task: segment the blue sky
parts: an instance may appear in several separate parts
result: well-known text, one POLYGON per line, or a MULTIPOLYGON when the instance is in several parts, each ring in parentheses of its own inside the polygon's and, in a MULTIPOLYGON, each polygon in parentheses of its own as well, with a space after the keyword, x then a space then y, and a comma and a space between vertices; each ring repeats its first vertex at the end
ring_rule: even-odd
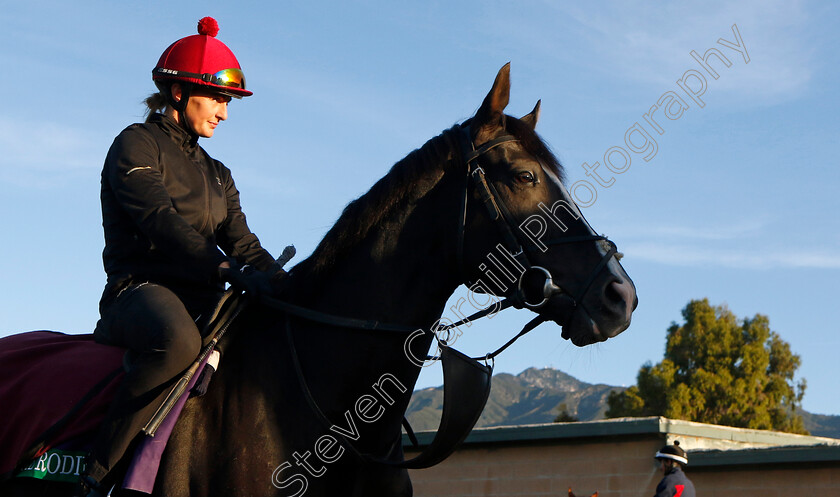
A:
MULTIPOLYGON (((608 2, 569 7, 557 2, 237 2, 182 2, 176 9, 131 2, 64 2, 32 0, 5 3, 0 21, 0 44, 7 91, 0 117, 0 206, 4 215, 0 336, 36 328, 86 334, 94 328, 104 275, 101 266, 102 237, 98 195, 101 164, 113 137, 128 124, 142 120, 142 99, 154 89, 149 74, 161 52, 170 42, 194 32, 197 19, 208 14, 219 19, 219 38, 236 52, 255 96, 232 104, 229 118, 203 146, 233 170, 251 227, 273 253, 294 242, 302 257, 309 253, 346 203, 362 193, 407 153, 476 110, 502 64, 511 61, 511 114, 523 115, 542 98, 542 117, 537 129, 566 166, 570 184, 588 179, 598 197, 584 212, 593 227, 614 239, 625 254, 623 264, 637 285, 640 301, 631 328, 613 341, 580 349, 561 339, 559 330, 543 324, 496 360, 496 372, 517 373, 528 367, 556 367, 588 382, 630 386, 643 362, 662 360, 666 329, 690 299, 708 297, 713 304, 726 304, 740 318, 760 313, 803 360, 799 374, 809 382, 803 407, 817 413, 840 414, 840 396, 836 395, 838 327, 834 314, 840 263, 838 140, 838 23, 840 10, 834 3, 789 1, 674 3, 608 2), (715 46, 732 64, 711 60, 720 78, 707 77, 702 108, 677 83, 690 69, 705 74, 690 52, 702 55, 715 46), (638 123, 656 142, 656 155, 628 152, 631 162, 622 166, 620 152, 608 155, 618 173, 606 169, 604 154, 618 145, 626 150, 625 132, 638 123), (653 112, 661 134, 643 117, 669 91, 688 105, 675 120, 653 112), (736 24, 749 59, 717 40, 736 41, 732 26, 736 24), (581 165, 597 163, 606 187, 597 184, 581 165)), ((467 328, 458 343, 474 356, 496 348, 531 318, 525 311, 509 311, 467 328)), ((426 368, 418 386, 438 385, 441 377, 437 368, 426 368)))

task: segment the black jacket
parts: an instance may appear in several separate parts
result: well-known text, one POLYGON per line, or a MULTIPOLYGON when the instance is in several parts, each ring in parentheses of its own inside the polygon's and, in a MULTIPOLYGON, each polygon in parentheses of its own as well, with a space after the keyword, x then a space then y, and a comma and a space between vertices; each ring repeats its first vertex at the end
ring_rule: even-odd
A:
POLYGON ((665 476, 660 482, 657 487, 655 497, 696 497, 695 490, 692 482, 686 476, 679 466, 674 466, 665 476))
POLYGON ((103 301, 117 292, 129 282, 150 281, 166 285, 216 293, 222 286, 217 276, 217 268, 228 256, 266 271, 273 262, 272 256, 262 248, 258 239, 249 229, 239 204, 239 195, 229 170, 220 162, 212 158, 197 144, 197 140, 170 118, 157 113, 147 123, 131 125, 117 136, 108 152, 102 174, 101 198, 105 244, 103 259, 108 279, 103 301))

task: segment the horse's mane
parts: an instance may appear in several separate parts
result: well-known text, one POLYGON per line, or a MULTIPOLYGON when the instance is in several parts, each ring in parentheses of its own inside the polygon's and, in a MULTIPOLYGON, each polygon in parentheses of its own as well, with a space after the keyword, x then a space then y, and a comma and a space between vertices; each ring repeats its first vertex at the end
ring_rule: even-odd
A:
MULTIPOLYGON (((293 267, 289 275, 294 279, 305 274, 305 280, 310 284, 317 281, 328 272, 341 257, 362 242, 372 230, 380 225, 394 213, 398 211, 418 193, 419 187, 431 173, 437 181, 447 165, 455 162, 460 163, 460 154, 458 150, 458 135, 461 126, 469 124, 469 120, 462 125, 456 125, 433 138, 392 166, 389 172, 372 186, 369 191, 347 205, 336 222, 328 231, 310 256, 293 267)), ((510 116, 506 116, 506 130, 518 139, 525 150, 539 159, 563 181, 564 177, 563 167, 539 136, 526 124, 510 116)), ((303 290, 298 285, 304 283, 300 281, 292 285, 297 290, 303 290)))
POLYGON ((293 267, 290 273, 292 277, 301 274, 306 274, 307 280, 316 279, 327 271, 341 255, 346 253, 366 238, 368 234, 408 201, 418 188, 418 182, 426 174, 439 170, 453 158, 454 138, 453 128, 429 140, 423 145, 392 166, 389 172, 374 184, 369 191, 347 205, 336 222, 328 231, 310 256, 293 267))

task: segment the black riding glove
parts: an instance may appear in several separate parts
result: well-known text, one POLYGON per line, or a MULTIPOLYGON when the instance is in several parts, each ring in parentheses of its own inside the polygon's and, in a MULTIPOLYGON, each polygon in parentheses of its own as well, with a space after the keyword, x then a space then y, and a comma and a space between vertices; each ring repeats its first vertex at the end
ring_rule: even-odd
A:
POLYGON ((240 265, 231 261, 231 268, 219 268, 219 275, 221 280, 230 283, 232 287, 245 292, 245 295, 251 298, 258 298, 263 295, 270 296, 273 291, 271 283, 271 276, 267 273, 248 265, 240 265))

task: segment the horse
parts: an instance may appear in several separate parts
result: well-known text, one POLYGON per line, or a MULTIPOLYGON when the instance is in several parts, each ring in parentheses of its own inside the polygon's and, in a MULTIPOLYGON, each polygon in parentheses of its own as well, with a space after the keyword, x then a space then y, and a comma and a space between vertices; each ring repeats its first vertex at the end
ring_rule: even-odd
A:
MULTIPOLYGON (((562 328, 561 336, 578 346, 601 342, 626 330, 638 301, 633 283, 621 265, 614 244, 591 229, 563 184, 564 169, 535 131, 541 103, 521 119, 504 114, 510 96, 510 66, 504 65, 474 116, 442 132, 395 164, 369 191, 349 204, 309 257, 292 267, 276 300, 321 316, 341 317, 335 324, 280 309, 269 301, 247 305, 221 341, 222 362, 206 394, 187 402, 165 450, 152 495, 169 497, 262 496, 411 496, 412 489, 408 471, 398 463, 403 460, 401 423, 422 365, 416 359, 448 344, 438 336, 445 304, 462 283, 489 305, 504 297, 562 328), (348 327, 347 322, 376 323, 372 326, 348 327)), ((0 496, 28 495, 25 479, 16 479, 0 496)), ((41 495, 65 495, 51 487, 41 495)))

